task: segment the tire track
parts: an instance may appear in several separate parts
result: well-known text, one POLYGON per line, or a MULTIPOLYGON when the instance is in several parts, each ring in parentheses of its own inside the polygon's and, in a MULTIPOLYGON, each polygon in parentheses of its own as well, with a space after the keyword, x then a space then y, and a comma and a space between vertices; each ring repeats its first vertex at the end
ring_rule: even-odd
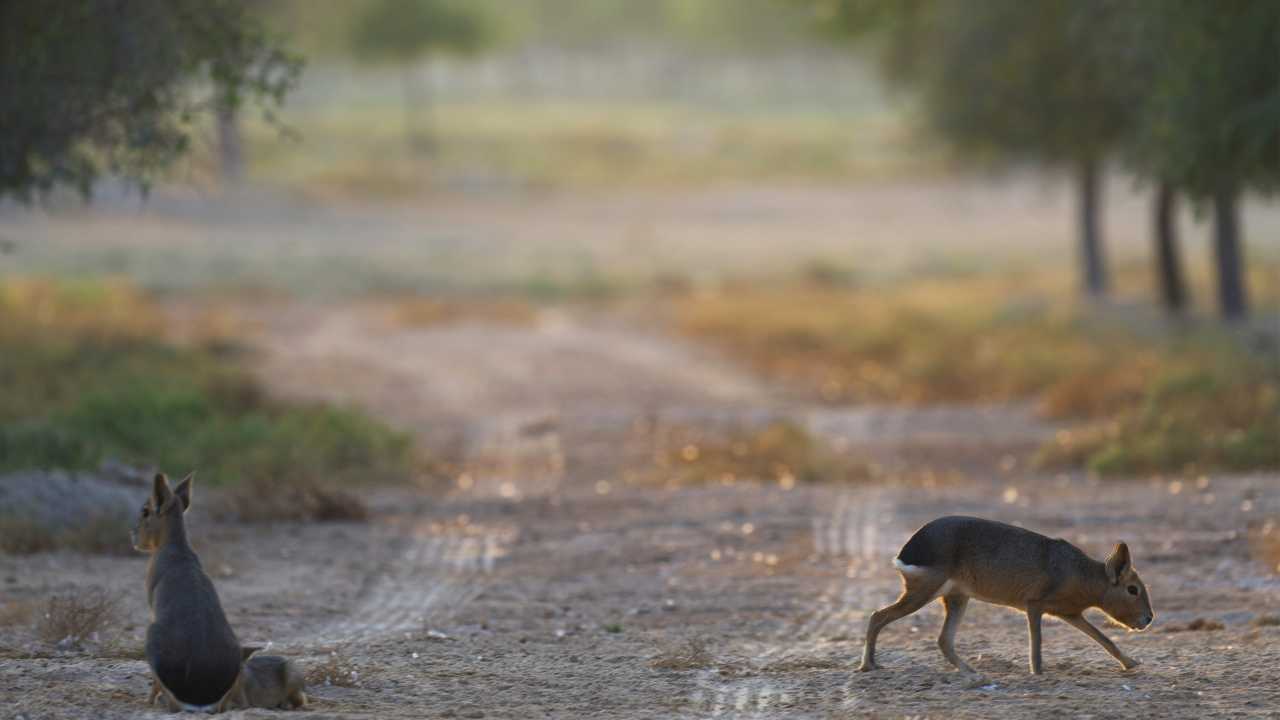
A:
POLYGON ((440 534, 438 527, 429 521, 421 520, 408 529, 410 541, 404 549, 373 582, 344 619, 329 623, 309 639, 328 644, 341 644, 358 639, 390 636, 424 629, 429 622, 438 622, 461 608, 483 589, 516 537, 516 529, 467 528, 467 534, 440 534))
MULTIPOLYGON (((858 706, 860 699, 847 684, 840 696, 821 695, 820 706, 815 708, 813 694, 805 693, 803 674, 788 675, 787 669, 829 664, 832 638, 849 638, 854 645, 866 616, 892 594, 879 579, 889 577, 883 566, 908 531, 899 520, 893 490, 876 487, 854 492, 843 492, 822 505, 831 509, 813 515, 810 540, 817 557, 847 561, 845 573, 828 581, 810 609, 793 621, 780 624, 766 639, 741 645, 743 654, 750 658, 753 672, 772 673, 766 676, 724 677, 714 670, 700 672, 687 699, 692 712, 713 717, 771 717, 800 703, 817 716, 858 706)), ((856 652, 850 651, 847 662, 851 671, 856 659, 856 652)))

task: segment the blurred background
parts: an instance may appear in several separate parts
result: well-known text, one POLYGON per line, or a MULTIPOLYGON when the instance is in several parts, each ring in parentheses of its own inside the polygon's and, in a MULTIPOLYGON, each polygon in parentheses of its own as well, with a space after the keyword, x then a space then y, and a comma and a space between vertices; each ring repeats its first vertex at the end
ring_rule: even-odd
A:
MULTIPOLYGON (((886 524, 956 507, 1003 517, 1031 514, 1066 533, 1113 521, 1122 497, 1152 537, 1170 537, 1165 520, 1214 530, 1166 552, 1194 554, 1210 541, 1267 582, 1265 607, 1276 607, 1280 452, 1280 4, 1268 0, 1129 2, 1109 0, 357 0, 184 0, 119 2, 0 3, 0 465, 13 509, 0 530, 7 552, 114 548, 120 524, 63 523, 48 512, 47 488, 90 476, 109 484, 139 468, 198 469, 227 522, 363 520, 384 510, 377 499, 422 492, 447 513, 451 502, 655 492, 662 508, 682 507, 687 488, 752 488, 741 513, 766 513, 771 492, 811 487, 824 513, 831 493, 953 488, 921 508, 905 495, 875 495, 886 524)), ((890 549, 827 538, 844 520, 815 520, 816 554, 864 557, 890 549)), ((742 551, 742 561, 772 575, 778 554, 742 551)))

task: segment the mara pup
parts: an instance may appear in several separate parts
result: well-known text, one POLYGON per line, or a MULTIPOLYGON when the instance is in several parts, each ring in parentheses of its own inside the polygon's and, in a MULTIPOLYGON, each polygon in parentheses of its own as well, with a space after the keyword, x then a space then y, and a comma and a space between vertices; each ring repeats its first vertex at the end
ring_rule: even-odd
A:
POLYGON ((151 555, 146 580, 146 589, 152 620, 146 632, 145 654, 154 678, 149 704, 163 693, 169 710, 216 712, 225 709, 225 700, 241 674, 242 648, 225 616, 215 589, 188 540, 183 515, 190 506, 192 477, 188 476, 172 489, 163 473, 154 477, 153 492, 142 507, 132 538, 134 547, 151 555))
POLYGON ((965 673, 977 675, 955 652, 954 638, 970 597, 1025 612, 1029 631, 1030 672, 1041 674, 1041 618, 1046 614, 1060 618, 1097 642, 1127 670, 1138 665, 1081 614, 1088 608, 1097 608, 1132 630, 1143 630, 1152 623, 1154 615, 1146 587, 1134 569, 1128 547, 1120 542, 1105 562, 1095 561, 1064 539, 1053 539, 1015 526, 973 517, 950 516, 933 520, 914 533, 893 562, 902 575, 904 590, 896 602, 873 613, 869 619, 860 671, 876 670, 875 653, 877 635, 886 625, 915 612, 937 597, 942 599, 946 617, 937 643, 947 661, 965 673))
POLYGON ((261 648, 246 645, 241 653, 244 661, 238 682, 229 695, 227 709, 251 708, 288 709, 306 708, 307 700, 303 675, 294 662, 280 656, 268 655, 255 655, 261 648))

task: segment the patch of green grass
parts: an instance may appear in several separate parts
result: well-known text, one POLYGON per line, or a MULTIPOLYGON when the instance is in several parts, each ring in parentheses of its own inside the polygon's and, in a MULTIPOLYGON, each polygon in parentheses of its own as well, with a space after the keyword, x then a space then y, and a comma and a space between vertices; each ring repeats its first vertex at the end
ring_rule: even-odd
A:
POLYGON ((844 288, 816 282, 773 289, 733 288, 717 294, 693 294, 673 300, 675 322, 685 333, 714 341, 761 371, 830 402, 937 403, 979 403, 1033 400, 1045 416, 1088 420, 1083 430, 1062 433, 1039 454, 1044 465, 1077 464, 1106 475, 1169 471, 1238 470, 1280 467, 1280 386, 1273 358, 1251 356, 1233 336, 1213 330, 1170 331, 1133 325, 1036 289, 1041 279, 944 278, 888 287, 844 288))
POLYGON ((1078 462, 1101 474, 1132 474, 1173 470, 1191 472, 1210 469, 1243 470, 1280 468, 1280 382, 1263 367, 1238 360, 1191 369, 1167 370, 1151 380, 1141 401, 1121 410, 1115 417, 1077 432, 1063 432, 1039 454, 1041 463, 1051 465, 1078 462))
POLYGON ((0 469, 46 468, 91 469, 110 456, 131 464, 156 466, 177 474, 196 469, 202 481, 218 485, 267 480, 277 484, 343 484, 403 478, 411 471, 412 451, 408 437, 354 410, 317 405, 286 404, 270 400, 247 374, 207 350, 175 348, 159 339, 161 325, 157 310, 141 295, 124 285, 69 284, 45 281, 11 281, 0 286, 0 381, 8 390, 0 396, 0 469))

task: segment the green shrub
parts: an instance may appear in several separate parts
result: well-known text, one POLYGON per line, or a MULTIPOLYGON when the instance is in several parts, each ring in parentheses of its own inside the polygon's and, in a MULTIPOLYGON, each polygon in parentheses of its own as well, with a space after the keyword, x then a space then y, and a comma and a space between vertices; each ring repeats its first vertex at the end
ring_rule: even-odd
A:
POLYGON ((206 350, 176 348, 162 342, 154 308, 127 286, 60 285, 33 281, 0 284, 0 383, 7 389, 0 397, 0 470, 35 468, 93 469, 106 457, 180 473, 196 470, 202 481, 229 486, 246 480, 333 484, 400 479, 410 475, 414 454, 408 437, 355 410, 308 404, 289 404, 271 400, 247 374, 206 350))

